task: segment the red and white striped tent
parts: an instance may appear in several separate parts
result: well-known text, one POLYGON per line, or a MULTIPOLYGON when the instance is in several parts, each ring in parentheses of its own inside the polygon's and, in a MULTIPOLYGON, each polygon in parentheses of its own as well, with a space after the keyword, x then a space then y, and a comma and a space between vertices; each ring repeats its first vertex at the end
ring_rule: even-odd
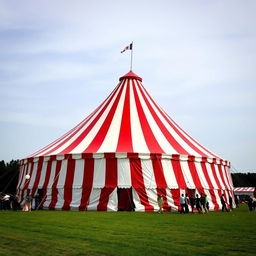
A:
POLYGON ((234 188, 234 193, 237 195, 248 195, 253 196, 255 194, 256 196, 256 188, 254 187, 238 187, 234 188))
POLYGON ((229 195, 233 196, 233 186, 229 168, 231 164, 210 151, 200 144, 190 136, 170 118, 152 98, 142 84, 142 79, 133 73, 130 72, 120 78, 117 86, 101 105, 92 112, 88 117, 67 133, 52 143, 21 161, 20 174, 17 189, 22 203, 26 194, 30 193, 35 194, 39 189, 42 193, 42 207, 46 209, 112 211, 123 210, 128 210, 133 207, 135 211, 158 211, 157 197, 160 193, 164 198, 164 209, 169 210, 178 210, 180 193, 198 193, 207 195, 212 210, 220 208, 220 196, 224 193, 227 201, 229 195), (30 179, 25 178, 29 173, 30 179))

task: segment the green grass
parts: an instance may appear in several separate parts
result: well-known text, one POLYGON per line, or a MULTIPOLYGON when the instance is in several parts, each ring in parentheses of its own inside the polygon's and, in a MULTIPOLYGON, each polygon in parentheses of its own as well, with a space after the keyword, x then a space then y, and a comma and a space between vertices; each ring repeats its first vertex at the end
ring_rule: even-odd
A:
POLYGON ((152 213, 118 212, 76 212, 54 211, 16 212, 0 212, 0 255, 105 255, 201 255, 256 255, 256 212, 248 212, 248 207, 244 206, 230 213, 214 212, 205 215, 193 214, 184 215, 173 213, 166 213, 162 214, 152 213))

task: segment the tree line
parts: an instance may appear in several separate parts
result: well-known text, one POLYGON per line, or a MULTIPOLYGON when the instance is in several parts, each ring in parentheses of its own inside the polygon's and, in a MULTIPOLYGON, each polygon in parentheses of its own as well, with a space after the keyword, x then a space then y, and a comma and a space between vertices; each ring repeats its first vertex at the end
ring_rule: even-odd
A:
MULTIPOLYGON (((16 192, 16 187, 18 183, 19 171, 19 160, 12 160, 8 163, 7 163, 3 160, 1 161, 0 162, 0 192, 11 194, 15 194, 16 192)), ((252 173, 248 172, 249 173, 233 173, 231 174, 232 176, 234 187, 256 187, 256 173, 252 173)))

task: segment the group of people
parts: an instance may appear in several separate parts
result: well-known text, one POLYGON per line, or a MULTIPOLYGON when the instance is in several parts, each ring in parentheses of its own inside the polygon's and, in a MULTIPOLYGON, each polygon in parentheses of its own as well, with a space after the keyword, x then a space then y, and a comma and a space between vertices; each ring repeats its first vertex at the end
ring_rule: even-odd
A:
POLYGON ((19 208, 18 197, 15 195, 10 194, 6 194, 1 192, 0 195, 0 210, 18 210, 19 208))
POLYGON ((253 199, 250 195, 247 200, 247 204, 248 204, 249 211, 256 211, 256 198, 254 195, 253 199))
POLYGON ((18 201, 19 197, 18 195, 6 194, 1 192, 0 195, 0 210, 13 210, 32 211, 32 205, 34 210, 35 210, 39 208, 41 202, 41 198, 39 194, 37 193, 33 198, 31 193, 30 193, 24 197, 24 204, 21 206, 18 201))
POLYGON ((179 202, 180 202, 180 213, 189 213, 189 204, 191 207, 191 212, 194 213, 194 210, 197 209, 198 213, 208 213, 209 209, 209 204, 208 200, 207 195, 201 195, 200 198, 198 194, 197 193, 195 198, 193 195, 189 197, 188 194, 181 194, 179 202))
MULTIPOLYGON (((181 194, 179 201, 180 206, 179 211, 181 214, 184 213, 189 213, 191 207, 191 211, 193 214, 195 210, 195 208, 198 213, 202 214, 210 212, 209 211, 209 203, 208 198, 206 194, 196 194, 196 196, 192 195, 190 196, 187 194, 181 194)), ((238 208, 238 199, 235 195, 234 201, 230 195, 228 199, 228 205, 226 202, 224 194, 223 193, 220 199, 222 207, 222 209, 221 207, 222 212, 227 211, 232 211, 233 209, 234 203, 238 208)), ((158 201, 159 210, 158 212, 162 214, 163 210, 164 199, 162 195, 158 195, 157 201, 158 201)), ((256 206, 256 198, 255 200, 255 208, 256 206)))

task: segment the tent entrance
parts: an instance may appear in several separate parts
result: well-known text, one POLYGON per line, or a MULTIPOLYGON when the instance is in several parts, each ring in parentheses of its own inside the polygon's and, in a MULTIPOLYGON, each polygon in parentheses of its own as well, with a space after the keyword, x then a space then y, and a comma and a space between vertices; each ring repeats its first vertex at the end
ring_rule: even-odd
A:
POLYGON ((118 204, 118 211, 134 211, 135 206, 133 202, 132 192, 132 188, 117 188, 118 204))

